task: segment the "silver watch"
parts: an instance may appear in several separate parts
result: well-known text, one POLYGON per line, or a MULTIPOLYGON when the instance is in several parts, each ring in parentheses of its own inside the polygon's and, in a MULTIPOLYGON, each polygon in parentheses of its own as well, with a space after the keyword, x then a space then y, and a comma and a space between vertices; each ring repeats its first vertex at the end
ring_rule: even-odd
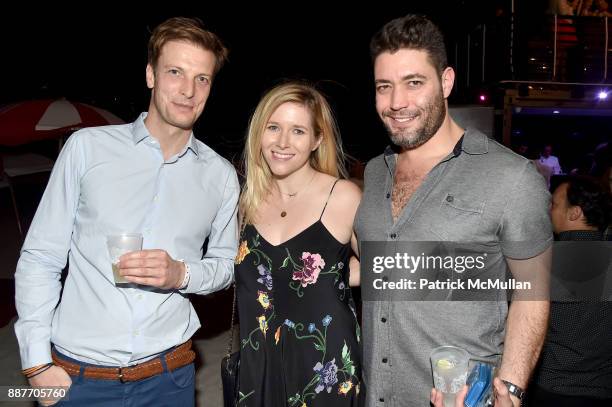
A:
POLYGON ((516 397, 520 400, 522 400, 525 394, 525 391, 518 386, 508 381, 502 379, 502 381, 506 386, 510 394, 514 395, 516 397))

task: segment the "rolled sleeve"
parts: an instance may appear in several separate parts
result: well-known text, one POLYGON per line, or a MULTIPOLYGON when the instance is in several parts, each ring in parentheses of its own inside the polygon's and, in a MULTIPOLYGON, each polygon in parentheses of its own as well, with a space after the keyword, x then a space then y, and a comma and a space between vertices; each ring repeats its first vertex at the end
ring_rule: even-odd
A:
POLYGON ((240 189, 235 170, 231 168, 226 178, 221 205, 212 224, 206 253, 200 262, 187 262, 191 270, 191 274, 188 285, 180 291, 184 293, 194 293, 204 295, 223 289, 230 285, 233 280, 234 262, 237 251, 238 243, 237 206, 240 189))

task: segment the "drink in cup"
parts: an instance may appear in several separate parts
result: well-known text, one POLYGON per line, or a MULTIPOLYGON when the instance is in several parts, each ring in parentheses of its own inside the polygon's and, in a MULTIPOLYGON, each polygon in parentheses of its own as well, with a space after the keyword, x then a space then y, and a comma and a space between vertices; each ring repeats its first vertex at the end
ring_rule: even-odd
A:
POLYGON ((141 250, 142 248, 143 236, 139 233, 123 233, 116 235, 111 235, 107 236, 107 246, 111 261, 113 274, 115 283, 129 283, 126 279, 119 274, 119 258, 124 254, 129 252, 141 250))
POLYGON ((442 346, 432 350, 430 357, 433 375, 434 387, 443 393, 445 407, 454 407, 456 393, 465 385, 468 373, 469 354, 463 349, 453 346, 442 346))

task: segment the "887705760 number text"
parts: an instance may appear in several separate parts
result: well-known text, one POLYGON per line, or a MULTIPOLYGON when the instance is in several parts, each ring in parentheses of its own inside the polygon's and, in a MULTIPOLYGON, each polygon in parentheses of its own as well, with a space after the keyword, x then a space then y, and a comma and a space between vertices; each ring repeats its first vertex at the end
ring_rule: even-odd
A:
POLYGON ((65 398, 68 393, 68 387, 43 387, 21 386, 0 386, 0 401, 35 401, 39 400, 52 401, 56 401, 65 398))

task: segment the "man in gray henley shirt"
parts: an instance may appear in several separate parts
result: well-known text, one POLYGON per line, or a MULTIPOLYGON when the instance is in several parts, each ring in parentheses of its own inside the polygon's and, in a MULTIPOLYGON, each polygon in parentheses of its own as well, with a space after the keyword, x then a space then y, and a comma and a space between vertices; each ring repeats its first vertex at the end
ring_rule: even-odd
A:
MULTIPOLYGON (((531 163, 474 129, 463 129, 449 116, 447 99, 453 87, 455 72, 448 66, 442 34, 435 25, 423 17, 409 15, 389 22, 372 39, 371 50, 374 66, 377 112, 387 129, 393 145, 367 165, 365 173, 365 190, 355 223, 355 228, 360 242, 371 241, 401 242, 420 241, 486 242, 492 246, 491 262, 497 260, 517 278, 526 271, 546 273, 552 231, 548 213, 550 196, 543 180, 531 163)), ((549 306, 547 301, 515 301, 508 306, 507 301, 368 301, 364 298, 363 313, 364 364, 368 406, 428 406, 433 383, 429 355, 432 349, 441 345, 454 345, 466 349, 473 357, 492 360, 501 357, 499 377, 521 389, 525 388, 540 351, 546 330, 549 306)), ((518 407, 520 400, 512 395, 513 404, 518 407)))

